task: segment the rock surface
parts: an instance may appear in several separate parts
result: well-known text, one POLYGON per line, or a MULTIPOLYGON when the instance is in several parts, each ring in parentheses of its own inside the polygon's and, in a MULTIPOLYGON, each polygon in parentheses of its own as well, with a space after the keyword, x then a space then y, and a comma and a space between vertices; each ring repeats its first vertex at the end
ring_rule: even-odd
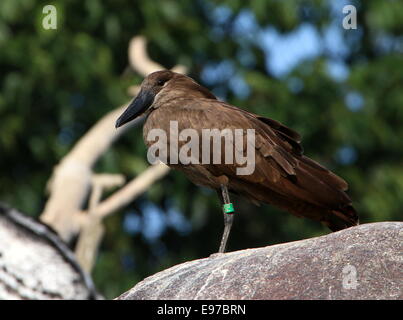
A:
POLYGON ((383 222, 377 223, 365 224, 320 237, 254 249, 245 250, 218 255, 177 265, 147 278, 116 299, 122 300, 141 299, 403 299, 403 222, 383 222))
POLYGON ((43 224, 1 204, 0 205, 0 300, 7 299, 93 299, 97 297, 92 281, 81 269, 75 260, 74 255, 55 233, 43 224))

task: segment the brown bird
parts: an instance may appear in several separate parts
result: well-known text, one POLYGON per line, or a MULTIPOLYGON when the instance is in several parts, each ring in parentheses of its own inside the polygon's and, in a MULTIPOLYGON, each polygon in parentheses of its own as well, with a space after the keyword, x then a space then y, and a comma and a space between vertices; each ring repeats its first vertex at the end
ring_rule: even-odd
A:
MULTIPOLYGON (((217 190, 219 196, 223 204, 225 226, 220 246, 219 252, 225 252, 227 242, 233 220, 233 208, 229 198, 229 191, 243 196, 257 205, 261 202, 273 205, 299 217, 305 217, 321 222, 333 231, 344 229, 358 224, 358 216, 346 191, 348 186, 345 181, 313 160, 303 155, 303 149, 300 143, 301 138, 298 133, 277 121, 254 114, 220 101, 207 89, 195 82, 191 77, 165 70, 149 74, 142 83, 140 92, 116 122, 117 128, 145 113, 146 118, 142 133, 146 144, 149 149, 155 141, 150 141, 149 136, 152 129, 161 129, 167 133, 167 147, 160 151, 159 157, 167 156, 164 162, 171 167, 184 172, 193 183, 217 190), (254 129, 253 149, 254 153, 254 171, 248 174, 240 175, 237 170, 245 165, 234 162, 225 164, 224 153, 228 147, 234 147, 235 152, 241 147, 241 154, 247 147, 248 137, 242 136, 241 145, 234 145, 234 140, 229 140, 232 145, 222 143, 220 161, 203 161, 201 143, 197 147, 201 151, 195 156, 199 162, 183 163, 174 161, 178 156, 174 156, 170 147, 177 143, 179 151, 189 140, 171 141, 172 122, 177 122, 178 133, 185 129, 192 129, 203 137, 203 130, 209 129, 230 130, 242 129, 242 134, 248 129, 254 129)), ((208 160, 213 156, 208 155, 208 160)), ((214 147, 212 142, 208 144, 214 147)))

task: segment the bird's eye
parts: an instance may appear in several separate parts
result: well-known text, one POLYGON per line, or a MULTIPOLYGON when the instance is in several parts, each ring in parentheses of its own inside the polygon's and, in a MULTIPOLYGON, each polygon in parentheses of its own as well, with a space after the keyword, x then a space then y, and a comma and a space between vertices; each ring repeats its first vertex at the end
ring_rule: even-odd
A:
POLYGON ((165 84, 166 80, 161 79, 157 81, 157 85, 162 86, 165 84))

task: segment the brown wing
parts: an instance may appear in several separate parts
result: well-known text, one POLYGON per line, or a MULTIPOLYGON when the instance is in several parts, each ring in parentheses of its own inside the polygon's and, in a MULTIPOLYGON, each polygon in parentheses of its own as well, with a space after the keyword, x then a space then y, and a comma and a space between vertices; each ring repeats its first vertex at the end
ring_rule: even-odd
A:
MULTIPOLYGON (((336 190, 345 191, 347 188, 347 183, 342 179, 331 172, 316 162, 303 155, 303 149, 300 144, 301 136, 293 130, 272 119, 264 118, 226 104, 221 104, 219 115, 225 110, 231 119, 240 119, 235 122, 239 127, 246 128, 254 128, 256 133, 256 141, 255 145, 258 158, 264 157, 261 165, 264 167, 263 163, 268 162, 272 165, 278 176, 284 177, 308 192, 313 201, 320 202, 321 198, 327 199, 325 203, 339 203, 348 198, 345 193, 331 192, 336 190), (323 188, 329 191, 329 194, 323 194, 323 188)), ((266 182, 276 182, 271 178, 266 182)), ((225 123, 221 122, 221 126, 225 128, 225 123)), ((295 196, 299 197, 300 193, 295 196)))
MULTIPOLYGON (((351 200, 344 191, 347 190, 347 183, 342 179, 314 161, 304 156, 302 147, 300 143, 301 138, 299 134, 276 121, 255 115, 246 111, 216 100, 206 99, 191 99, 181 101, 181 108, 175 108, 175 114, 171 116, 180 120, 180 130, 187 128, 197 129, 201 135, 201 129, 255 129, 255 171, 249 175, 236 175, 236 169, 240 166, 226 164, 223 157, 220 164, 213 164, 203 165, 214 176, 226 175, 229 179, 229 188, 255 202, 259 201, 272 204, 288 211, 298 216, 303 216, 323 222, 333 230, 338 230, 358 223, 357 215, 351 205, 351 200)), ((246 148, 246 135, 244 141, 244 148, 246 148)), ((222 149, 222 158, 225 153, 222 149)))

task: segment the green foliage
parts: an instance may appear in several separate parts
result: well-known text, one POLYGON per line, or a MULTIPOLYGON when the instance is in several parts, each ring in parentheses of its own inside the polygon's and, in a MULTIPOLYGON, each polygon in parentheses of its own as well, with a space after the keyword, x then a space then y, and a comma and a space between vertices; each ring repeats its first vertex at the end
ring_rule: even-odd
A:
MULTIPOLYGON (((42 8, 49 2, 28 0, 2 0, 0 4, 0 115, 1 123, 0 146, 0 199, 35 217, 40 213, 46 201, 45 186, 54 166, 71 149, 76 141, 105 113, 127 101, 127 86, 141 82, 141 77, 128 70, 127 47, 132 36, 143 33, 149 41, 149 51, 152 58, 168 68, 180 62, 189 67, 191 76, 238 106, 285 123, 302 134, 305 153, 333 170, 349 182, 351 196, 363 222, 400 220, 403 203, 403 92, 402 23, 403 3, 398 1, 356 0, 359 30, 341 30, 342 12, 335 13, 332 7, 338 1, 251 1, 163 1, 158 3, 151 1, 84 1, 72 0, 58 3, 58 30, 42 29, 42 8), (322 38, 331 24, 336 24, 341 31, 341 37, 348 47, 343 54, 335 54, 325 48, 320 54, 298 62, 288 73, 276 78, 266 63, 270 56, 262 47, 258 35, 269 27, 286 37, 305 23, 311 24, 322 38), (254 29, 243 32, 236 28, 237 19, 245 12, 256 18, 254 29), (215 69, 223 62, 230 66, 227 78, 218 73, 209 82, 202 76, 207 67, 215 69), (327 71, 330 61, 342 63, 348 71, 346 77, 338 80, 327 71), (250 92, 243 96, 230 84, 233 77, 240 77, 250 92)), ((150 274, 186 260, 204 257, 217 250, 223 226, 220 208, 215 193, 193 185, 180 173, 172 172, 124 211, 106 219, 106 234, 93 275, 100 291, 110 298, 116 296, 150 274), (152 203, 159 209, 160 232, 151 237, 146 231, 150 224, 147 207, 152 203), (184 216, 190 228, 183 227, 168 214, 173 208, 184 216), (131 232, 127 227, 127 221, 131 216, 138 224, 131 232)), ((299 219, 267 206, 256 207, 240 199, 234 199, 237 214, 229 245, 232 250, 295 240, 327 233, 325 228, 314 222, 299 219)), ((147 167, 146 154, 140 127, 128 132, 96 165, 96 172, 122 172, 129 178, 134 177, 147 167)))

